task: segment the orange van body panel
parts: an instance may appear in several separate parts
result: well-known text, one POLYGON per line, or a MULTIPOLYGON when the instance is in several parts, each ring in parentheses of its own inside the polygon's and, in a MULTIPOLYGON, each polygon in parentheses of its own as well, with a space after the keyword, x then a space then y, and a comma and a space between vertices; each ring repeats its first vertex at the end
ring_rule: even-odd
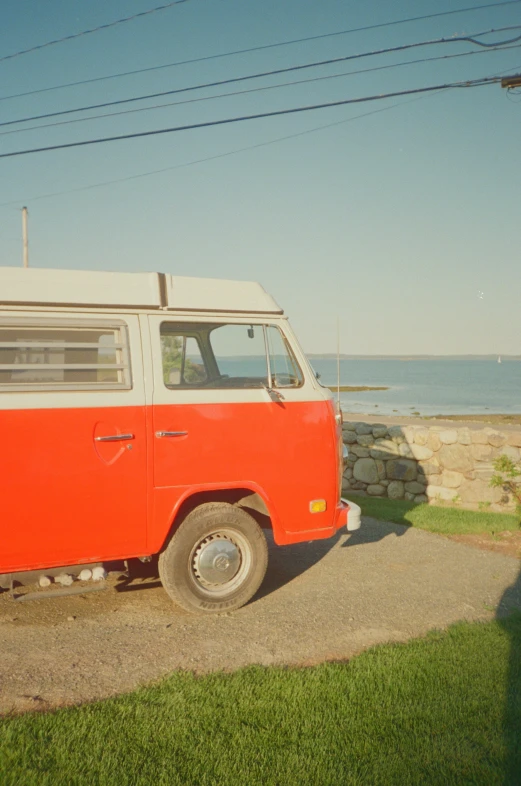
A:
POLYGON ((147 469, 145 407, 109 408, 89 409, 45 409, 0 411, 0 433, 2 437, 2 450, 0 454, 0 474, 4 491, 2 495, 2 530, 0 553, 0 573, 105 560, 144 553, 146 542, 147 469), (129 442, 97 443, 94 437, 115 434, 133 434, 129 442))
POLYGON ((195 492, 246 487, 262 497, 270 514, 275 540, 279 545, 329 537, 347 521, 347 507, 338 501, 338 439, 332 402, 321 400, 307 402, 157 405, 153 407, 117 407, 78 409, 45 409, 0 411, 2 499, 2 532, 0 554, 0 573, 135 557, 160 552, 182 503, 195 492), (122 442, 98 442, 96 436, 129 433, 133 438, 122 442), (310 501, 323 498, 328 504, 324 513, 310 513, 310 501), (187 436, 158 439, 156 431, 187 431, 187 436))
POLYGON ((159 551, 165 538, 165 528, 174 520, 176 511, 185 499, 194 492, 212 489, 247 488, 259 494, 269 510, 276 542, 281 544, 320 537, 326 529, 332 534, 338 500, 338 453, 333 406, 329 401, 294 402, 278 404, 270 401, 263 403, 219 404, 155 406, 153 410, 153 431, 186 431, 187 435, 153 440, 154 512, 150 526, 150 546, 152 552, 159 551), (326 499, 327 509, 322 513, 310 513, 309 504, 314 499, 326 499))

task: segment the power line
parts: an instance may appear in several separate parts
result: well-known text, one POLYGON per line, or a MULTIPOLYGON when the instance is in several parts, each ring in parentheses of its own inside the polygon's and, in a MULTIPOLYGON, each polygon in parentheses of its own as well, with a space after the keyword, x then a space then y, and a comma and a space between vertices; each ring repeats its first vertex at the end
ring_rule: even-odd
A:
MULTIPOLYGON (((1 127, 44 119, 119 105, 202 89, 214 87, 291 72, 359 59, 367 57, 398 52, 430 45, 450 43, 470 42, 482 46, 488 46, 477 40, 479 37, 509 30, 521 30, 521 25, 498 28, 497 30, 492 29, 467 36, 433 39, 392 47, 309 63, 261 72, 251 75, 237 77, 200 84, 181 88, 90 105, 73 109, 64 110, 2 122, 1 127)), ((507 41, 494 44, 498 47, 503 43, 508 44, 521 39, 521 35, 507 41)))
MULTIPOLYGON (((309 129, 251 145, 206 157, 146 172, 92 184, 62 191, 50 193, 28 198, 24 196, 24 201, 33 202, 42 199, 50 198, 121 183, 142 178, 223 158, 293 139, 341 125, 376 114, 390 110, 432 96, 435 92, 417 96, 406 101, 398 102, 351 117, 309 129)), ((0 203, 0 207, 17 206, 21 200, 0 203)))
MULTIPOLYGON (((405 101, 398 102, 335 122, 322 125, 309 129, 240 148, 206 157, 165 167, 158 169, 105 181, 56 192, 49 193, 28 198, 24 196, 23 201, 31 202, 80 192, 117 184, 152 176, 170 171, 216 160, 304 136, 361 119, 431 97, 438 94, 434 91, 420 95, 405 101)), ((21 200, 11 201, 0 203, 1 208, 19 210, 15 205, 19 205, 21 200)), ((493 75, 499 77, 513 69, 509 68, 493 75)), ((517 71, 521 68, 521 66, 516 66, 513 70, 517 71)))
POLYGON ((503 2, 491 3, 413 17, 338 31, 268 44, 180 61, 98 77, 72 82, 0 97, 0 101, 10 100, 16 98, 87 84, 175 67, 259 51, 329 38, 393 26, 440 17, 492 8, 519 4, 521 0, 506 0, 503 2))
POLYGON ((488 54, 499 51, 503 52, 512 49, 518 49, 521 44, 510 45, 510 46, 439 56, 428 58, 422 58, 374 67, 307 79, 287 82, 255 88, 195 98, 121 111, 43 124, 0 132, 0 136, 15 134, 48 128, 52 128, 67 125, 151 111, 159 109, 243 95, 323 81, 391 69, 410 65, 414 65, 465 57, 488 54))
POLYGON ((411 95, 436 91, 452 88, 463 88, 476 87, 499 82, 501 77, 490 77, 444 84, 357 98, 280 110, 198 123, 121 135, 86 140, 43 147, 22 150, 0 154, 0 158, 14 157, 31 153, 38 153, 97 144, 171 133, 208 127, 224 125, 253 120, 317 110, 352 104, 367 102, 407 95, 411 95))
POLYGON ((57 39, 52 40, 5 56, 0 57, 0 62, 15 58, 45 48, 67 41, 71 40, 106 29, 164 10, 168 9, 176 5, 187 2, 189 0, 172 0, 172 2, 123 18, 86 30, 57 39))

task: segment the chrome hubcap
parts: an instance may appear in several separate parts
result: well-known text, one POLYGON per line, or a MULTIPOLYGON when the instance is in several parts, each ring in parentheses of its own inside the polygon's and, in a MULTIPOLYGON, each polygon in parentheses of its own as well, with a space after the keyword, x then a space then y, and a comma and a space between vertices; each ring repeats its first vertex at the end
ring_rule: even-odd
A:
POLYGON ((195 576, 199 582, 205 585, 218 586, 228 583, 235 577, 241 566, 241 554, 239 549, 233 541, 223 535, 217 533, 204 539, 199 545, 195 551, 193 559, 193 568, 195 576))

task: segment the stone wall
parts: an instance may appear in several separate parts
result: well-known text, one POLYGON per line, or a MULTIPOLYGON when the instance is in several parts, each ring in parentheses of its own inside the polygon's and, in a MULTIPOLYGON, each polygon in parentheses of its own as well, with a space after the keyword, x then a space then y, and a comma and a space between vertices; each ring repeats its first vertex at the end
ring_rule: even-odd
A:
POLYGON ((513 500, 500 488, 489 488, 489 481, 493 471, 492 461, 503 452, 517 462, 520 458, 521 430, 509 427, 502 430, 488 427, 457 425, 452 426, 430 425, 389 425, 378 423, 346 421, 343 425, 343 440, 349 452, 344 468, 343 491, 347 496, 354 490, 357 494, 422 502, 444 502, 471 507, 486 506, 493 510, 506 510, 513 507, 513 500))

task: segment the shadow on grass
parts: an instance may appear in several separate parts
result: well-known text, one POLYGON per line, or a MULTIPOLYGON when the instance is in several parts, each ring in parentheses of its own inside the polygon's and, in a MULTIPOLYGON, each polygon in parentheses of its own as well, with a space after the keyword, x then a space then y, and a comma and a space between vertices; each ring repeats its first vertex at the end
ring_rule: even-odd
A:
POLYGON ((504 786, 519 786, 521 782, 521 570, 516 581, 503 595, 497 610, 497 619, 509 638, 510 646, 503 731, 506 756, 504 786))
POLYGON ((354 494, 349 497, 361 507, 363 518, 361 528, 349 534, 348 539, 342 544, 343 548, 353 547, 377 542, 392 534, 398 537, 403 536, 412 525, 406 517, 409 511, 417 507, 417 503, 400 500, 385 500, 380 498, 362 497, 354 494))
POLYGON ((392 499, 387 499, 379 497, 359 496, 355 494, 350 494, 349 498, 361 507, 363 516, 371 517, 408 527, 411 526, 411 521, 407 517, 409 512, 425 504, 411 501, 392 499))

